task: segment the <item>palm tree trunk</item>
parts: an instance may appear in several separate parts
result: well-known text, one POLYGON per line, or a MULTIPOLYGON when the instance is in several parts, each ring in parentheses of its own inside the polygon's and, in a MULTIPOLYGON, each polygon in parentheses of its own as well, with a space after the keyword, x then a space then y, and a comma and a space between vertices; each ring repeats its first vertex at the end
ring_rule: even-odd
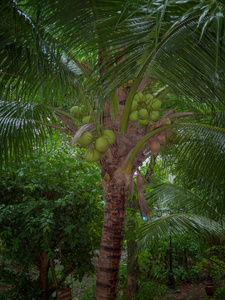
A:
POLYGON ((127 292, 126 294, 128 299, 133 299, 138 290, 138 281, 137 283, 138 277, 138 275, 139 267, 137 258, 133 264, 132 268, 130 268, 132 257, 137 246, 137 242, 133 240, 129 240, 127 243, 128 252, 127 255, 128 255, 127 260, 127 292))
POLYGON ((106 201, 104 216, 104 220, 102 233, 100 253, 98 268, 96 287, 95 295, 95 299, 98 300, 104 299, 105 300, 112 300, 116 299, 116 293, 119 271, 119 266, 121 255, 124 231, 125 207, 127 196, 127 190, 124 183, 120 183, 118 184, 115 180, 111 180, 105 188, 106 197, 105 201, 106 201))
MULTIPOLYGON (((128 299, 133 299, 138 290, 138 282, 137 284, 138 277, 138 273, 139 269, 138 260, 136 259, 131 268, 131 266, 132 258, 134 253, 137 246, 137 242, 135 240, 129 239, 127 242, 127 292, 126 294, 128 299)), ((127 223, 127 227, 130 232, 135 232, 135 223, 134 219, 139 205, 138 206, 138 201, 135 201, 129 200, 128 203, 131 218, 128 219, 127 223)))

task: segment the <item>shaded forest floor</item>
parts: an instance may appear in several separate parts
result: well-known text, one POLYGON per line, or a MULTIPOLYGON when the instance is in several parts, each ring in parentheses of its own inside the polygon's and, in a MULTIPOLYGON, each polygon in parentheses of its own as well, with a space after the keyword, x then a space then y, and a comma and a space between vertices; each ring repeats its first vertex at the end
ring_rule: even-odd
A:
POLYGON ((194 300, 203 299, 209 299, 209 296, 208 298, 205 291, 205 287, 208 282, 206 281, 202 281, 202 282, 195 284, 189 283, 185 283, 179 286, 176 286, 176 290, 173 292, 168 292, 168 295, 169 299, 179 299, 186 300, 190 299, 194 300))
MULTIPOLYGON (((155 300, 166 300, 170 299, 185 300, 190 300, 207 299, 211 298, 206 296, 205 287, 208 282, 205 280, 203 280, 195 283, 183 283, 182 285, 176 286, 176 291, 168 291, 166 297, 163 298, 157 297, 152 298, 155 300)), ((70 274, 65 282, 70 286, 72 290, 73 300, 94 300, 94 287, 96 279, 96 276, 89 277, 85 276, 81 282, 74 280, 70 274)), ((11 287, 5 286, 0 284, 0 293, 6 291, 11 287)), ((94 266, 97 268, 98 261, 97 256, 93 261, 94 266)), ((126 253, 123 253, 122 257, 122 261, 126 262, 126 253)), ((146 297, 140 300, 149 300, 153 297, 146 295, 146 297)), ((225 300, 225 297, 217 298, 218 299, 225 300)), ((122 298, 123 297, 118 297, 118 300, 122 298)), ((225 288, 225 280, 223 286, 225 288)), ((54 296, 52 299, 56 299, 54 296)), ((211 299, 215 299, 212 296, 211 299)))
MULTIPOLYGON (((205 287, 208 282, 206 281, 202 281, 200 282, 195 284, 191 283, 185 283, 179 286, 176 286, 176 290, 174 291, 168 291, 167 296, 164 298, 154 298, 154 300, 179 299, 180 300, 197 300, 202 299, 204 300, 209 299, 213 299, 213 297, 206 296, 205 287)), ((77 282, 73 289, 73 294, 74 300, 82 300, 86 293, 89 291, 93 290, 93 285, 95 282, 95 278, 84 278, 84 280, 80 283, 77 282)), ((85 300, 86 299, 88 299, 93 300, 92 296, 90 294, 90 298, 86 296, 85 300)), ((221 298, 221 300, 225 300, 225 298, 221 298)), ((148 300, 148 298, 146 295, 146 300, 148 300)))
MULTIPOLYGON (((207 283, 207 281, 203 281, 196 284, 186 283, 185 283, 179 286, 176 286, 176 290, 174 291, 168 291, 168 293, 166 297, 161 299, 156 297, 154 300, 162 300, 171 299, 188 300, 209 299, 213 299, 213 297, 207 297, 205 290, 205 287, 207 283)), ((92 290, 93 292, 93 286, 95 283, 95 277, 83 277, 85 278, 81 281, 83 282, 75 281, 74 282, 71 278, 71 284, 72 290, 73 300, 81 300, 85 298, 87 300, 93 300, 93 296, 92 290)), ((5 286, 0 286, 0 291, 6 291, 8 288, 5 286)), ((70 277, 67 282, 69 283, 70 281, 70 277)), ((225 298, 221 298, 221 300, 224 300, 225 298)), ((145 299, 148 300, 148 297, 145 299)))

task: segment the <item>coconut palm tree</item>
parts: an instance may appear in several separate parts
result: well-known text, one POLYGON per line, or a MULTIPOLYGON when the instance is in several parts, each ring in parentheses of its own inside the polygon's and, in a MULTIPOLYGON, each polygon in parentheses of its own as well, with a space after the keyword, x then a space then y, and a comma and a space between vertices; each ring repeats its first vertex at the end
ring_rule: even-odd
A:
MULTIPOLYGON (((93 1, 69 1, 65 2, 49 1, 34 2, 14 1, 4 1, 0 6, 1 16, 1 46, 0 50, 1 62, 0 94, 2 99, 0 108, 1 164, 6 163, 11 157, 19 159, 20 153, 25 153, 44 144, 46 135, 54 129, 60 130, 72 137, 72 146, 76 143, 87 147, 86 159, 93 162, 97 161, 101 167, 106 202, 95 299, 115 299, 119 264, 123 240, 125 208, 128 192, 132 195, 134 174, 146 159, 151 156, 153 161, 164 147, 167 135, 179 128, 179 138, 186 138, 186 129, 190 131, 188 138, 198 136, 203 150, 207 141, 201 134, 211 134, 212 130, 207 122, 213 118, 222 122, 224 104, 223 97, 224 90, 223 79, 224 62, 223 57, 223 12, 224 6, 222 1, 193 1, 166 1, 164 5, 159 1, 93 1), (174 113, 175 107, 167 107, 166 97, 170 91, 183 98, 178 98, 182 112, 174 113), (189 116, 190 122, 183 122, 189 116), (163 83, 157 86, 159 80, 163 83)), ((224 137, 224 130, 218 127, 214 132, 215 156, 221 149, 220 136, 224 137)), ((207 173, 211 172, 216 166, 210 163, 214 155, 207 162, 207 173)), ((222 157, 217 158, 217 164, 222 171, 223 163, 222 157)), ((142 209, 148 218, 148 211, 143 199, 142 209)), ((202 160, 199 156, 196 167, 202 166, 202 160)), ((189 142, 187 148, 189 152, 195 147, 189 142)), ((143 190, 143 183, 140 179, 139 190, 143 190)), ((207 148, 202 158, 210 154, 207 148)))

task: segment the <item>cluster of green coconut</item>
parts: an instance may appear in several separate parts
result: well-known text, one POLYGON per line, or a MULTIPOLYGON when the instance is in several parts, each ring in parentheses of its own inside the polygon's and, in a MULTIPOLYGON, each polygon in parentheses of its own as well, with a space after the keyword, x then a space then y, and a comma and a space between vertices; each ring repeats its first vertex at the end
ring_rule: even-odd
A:
POLYGON ((85 124, 89 123, 93 121, 91 115, 89 115, 84 106, 84 105, 80 106, 75 106, 71 107, 70 112, 73 116, 75 118, 82 122, 84 124, 85 124))
POLYGON ((88 148, 85 155, 85 159, 89 162, 94 162, 98 161, 102 153, 104 153, 109 149, 110 145, 114 144, 116 140, 116 136, 114 132, 111 130, 104 130, 101 136, 95 137, 92 132, 86 131, 81 135, 77 142, 82 146, 84 147, 88 147, 88 148))
POLYGON ((135 122, 139 121, 139 125, 144 126, 148 125, 150 121, 154 122, 158 120, 159 116, 159 109, 161 108, 162 102, 160 99, 154 98, 153 94, 148 94, 144 95, 143 93, 139 92, 135 95, 135 96, 132 104, 130 116, 129 117, 130 121, 135 122))

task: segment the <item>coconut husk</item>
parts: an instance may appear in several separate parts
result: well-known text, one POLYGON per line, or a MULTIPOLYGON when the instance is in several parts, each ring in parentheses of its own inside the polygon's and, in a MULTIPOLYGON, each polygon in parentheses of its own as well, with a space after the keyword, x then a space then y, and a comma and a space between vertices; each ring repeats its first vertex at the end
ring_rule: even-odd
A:
POLYGON ((160 143, 156 140, 155 139, 151 141, 150 146, 149 145, 152 155, 157 155, 160 149, 160 143))
POLYGON ((134 190, 135 184, 134 186, 134 181, 133 178, 129 187, 130 200, 132 201, 133 200, 134 190))
POLYGON ((144 136, 140 134, 138 135, 134 133, 123 134, 117 133, 117 137, 116 141, 117 145, 116 150, 113 155, 114 155, 117 157, 126 157, 128 154, 141 139, 144 136))
POLYGON ((165 132, 161 132, 155 136, 156 140, 161 144, 159 145, 164 145, 166 141, 166 136, 165 132))
POLYGON ((125 102, 128 96, 129 90, 128 90, 123 87, 119 87, 118 89, 117 87, 117 97, 119 104, 123 106, 124 108, 125 102))
POLYGON ((142 177, 139 171, 137 173, 137 182, 136 180, 137 185, 138 197, 141 211, 142 215, 146 217, 147 219, 152 220, 150 214, 149 208, 145 200, 144 195, 144 183, 146 182, 145 178, 142 177))
POLYGON ((155 124, 155 128, 157 128, 163 125, 163 122, 167 120, 166 119, 170 118, 170 117, 177 107, 174 107, 176 108, 172 109, 168 112, 155 124))
POLYGON ((152 82, 154 81, 149 78, 143 78, 137 90, 139 92, 143 92, 147 85, 151 82, 152 82))
POLYGON ((65 124, 74 131, 76 131, 78 128, 76 124, 72 121, 64 116, 58 113, 54 112, 55 115, 65 124))
POLYGON ((187 112, 182 112, 184 113, 180 113, 172 114, 170 117, 170 119, 175 119, 180 118, 187 117, 195 115, 199 115, 199 113, 187 112))
POLYGON ((156 159, 156 158, 155 156, 151 156, 150 163, 149 161, 148 169, 145 175, 146 182, 150 183, 150 178, 154 171, 154 167, 156 159))
POLYGON ((128 188, 131 184, 133 180, 133 174, 128 174, 124 172, 120 169, 119 169, 117 170, 116 170, 114 174, 114 178, 119 185, 122 183, 125 183, 125 187, 128 188))

